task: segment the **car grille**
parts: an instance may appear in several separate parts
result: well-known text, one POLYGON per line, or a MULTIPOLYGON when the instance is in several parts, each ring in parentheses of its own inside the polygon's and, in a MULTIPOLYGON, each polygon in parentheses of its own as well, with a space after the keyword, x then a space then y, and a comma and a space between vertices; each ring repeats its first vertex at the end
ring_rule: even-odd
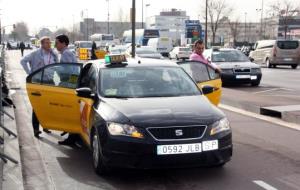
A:
POLYGON ((206 130, 206 126, 200 126, 196 125, 198 126, 194 126, 174 127, 161 127, 147 128, 147 130, 151 135, 154 139, 161 141, 172 140, 180 140, 197 139, 201 139, 204 134, 206 130))
POLYGON ((235 68, 234 71, 236 73, 250 73, 251 69, 249 68, 235 68))

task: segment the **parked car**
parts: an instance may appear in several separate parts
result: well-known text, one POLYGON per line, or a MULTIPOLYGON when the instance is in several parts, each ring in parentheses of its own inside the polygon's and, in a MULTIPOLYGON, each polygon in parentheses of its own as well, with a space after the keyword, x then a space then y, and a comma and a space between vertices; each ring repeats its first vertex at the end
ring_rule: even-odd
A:
POLYGON ((262 76, 261 68, 258 64, 251 62, 249 58, 246 56, 239 50, 228 48, 229 49, 222 48, 220 49, 213 49, 205 50, 204 56, 213 63, 220 67, 221 71, 221 77, 223 84, 244 83, 249 83, 253 86, 259 86, 262 76))
POLYGON ((116 46, 112 46, 109 50, 110 54, 124 54, 126 51, 127 47, 124 45, 114 45, 116 46))
POLYGON ((259 41, 255 44, 254 51, 250 52, 249 56, 255 63, 265 65, 269 68, 274 67, 278 65, 289 65, 294 69, 296 69, 300 63, 300 48, 299 41, 297 40, 266 40, 262 41, 259 41))
POLYGON ((173 49, 172 40, 171 38, 165 37, 161 37, 159 38, 153 38, 149 39, 148 44, 148 46, 150 46, 157 50, 160 54, 164 56, 168 56, 169 52, 173 49))
MULTIPOLYGON (((148 58, 159 59, 163 59, 163 56, 152 47, 148 46, 141 46, 137 45, 135 51, 136 49, 136 55, 141 58, 148 58)), ((130 50, 132 50, 131 46, 129 46, 126 51, 126 54, 130 56, 132 55, 132 51, 130 50)))
POLYGON ((172 59, 177 59, 177 60, 181 59, 186 60, 184 59, 189 59, 189 58, 192 53, 192 52, 191 48, 187 47, 174 47, 174 48, 169 54, 169 58, 172 59))

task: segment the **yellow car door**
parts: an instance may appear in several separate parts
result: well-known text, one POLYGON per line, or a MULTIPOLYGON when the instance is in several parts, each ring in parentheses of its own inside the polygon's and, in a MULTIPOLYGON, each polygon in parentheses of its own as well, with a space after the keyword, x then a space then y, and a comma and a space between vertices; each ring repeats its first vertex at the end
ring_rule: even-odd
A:
POLYGON ((217 106, 220 103, 222 90, 222 82, 219 74, 215 72, 213 68, 206 64, 200 62, 194 61, 185 61, 183 62, 178 62, 178 63, 193 79, 197 84, 200 89, 204 86, 207 85, 212 86, 215 90, 211 93, 206 95, 206 96, 210 101, 213 104, 217 106))
POLYGON ((59 63, 46 66, 29 75, 26 80, 26 86, 27 92, 30 102, 37 117, 42 127, 49 129, 74 133, 80 133, 81 129, 80 120, 80 110, 79 99, 76 94, 75 90, 77 85, 77 81, 81 70, 82 64, 74 63, 59 63))

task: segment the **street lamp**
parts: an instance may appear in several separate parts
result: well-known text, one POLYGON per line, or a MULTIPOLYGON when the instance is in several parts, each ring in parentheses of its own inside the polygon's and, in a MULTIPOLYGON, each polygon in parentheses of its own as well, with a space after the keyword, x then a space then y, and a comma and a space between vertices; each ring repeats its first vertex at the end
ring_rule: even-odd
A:
POLYGON ((208 31, 207 30, 208 24, 207 20, 208 22, 208 17, 207 19, 208 13, 208 0, 206 0, 205 16, 205 47, 207 50, 207 37, 208 31))
MULTIPOLYGON (((145 25, 147 23, 148 11, 148 7, 152 4, 147 4, 145 5, 146 7, 146 13, 145 16, 146 14, 145 19, 146 17, 145 21, 145 25)), ((146 25, 146 27, 147 27, 147 26, 146 25)))
POLYGON ((107 34, 111 33, 110 32, 110 18, 109 5, 109 0, 106 0, 108 4, 108 13, 107 17, 108 15, 107 20, 107 34))
POLYGON ((135 0, 132 0, 132 7, 131 14, 132 30, 132 57, 135 58, 135 31, 136 25, 135 27, 136 22, 135 24, 136 20, 136 5, 135 0))

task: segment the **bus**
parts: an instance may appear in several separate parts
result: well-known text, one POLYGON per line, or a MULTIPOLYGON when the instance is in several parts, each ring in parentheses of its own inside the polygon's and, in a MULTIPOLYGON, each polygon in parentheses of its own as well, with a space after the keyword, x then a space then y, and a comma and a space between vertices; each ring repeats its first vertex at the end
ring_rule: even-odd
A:
MULTIPOLYGON (((158 38, 160 37, 159 30, 157 29, 136 29, 136 32, 135 43, 142 46, 147 46, 149 39, 154 38, 158 38)), ((123 34, 123 42, 126 44, 131 43, 132 39, 132 30, 125 30, 123 34)))
POLYGON ((98 34, 94 34, 90 36, 91 41, 94 41, 96 44, 98 48, 103 48, 113 44, 114 42, 114 35, 112 34, 102 34, 96 33, 98 34))

